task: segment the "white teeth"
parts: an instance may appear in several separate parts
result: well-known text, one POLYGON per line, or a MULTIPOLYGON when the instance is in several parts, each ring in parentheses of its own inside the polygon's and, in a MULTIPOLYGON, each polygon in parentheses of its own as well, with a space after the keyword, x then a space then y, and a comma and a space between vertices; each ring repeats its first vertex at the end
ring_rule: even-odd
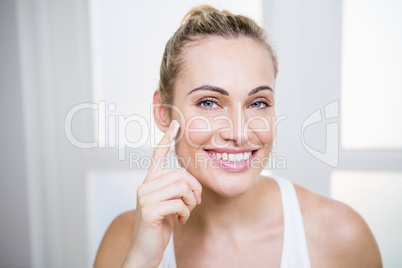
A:
POLYGON ((239 162, 244 161, 250 158, 252 154, 252 152, 248 152, 240 153, 236 154, 218 153, 211 152, 210 154, 214 157, 218 159, 222 159, 228 161, 235 162, 239 162))
POLYGON ((243 153, 241 157, 241 161, 246 160, 244 158, 246 157, 247 153, 245 153, 247 152, 243 153))
POLYGON ((235 159, 235 155, 233 154, 229 154, 229 161, 234 161, 235 159))

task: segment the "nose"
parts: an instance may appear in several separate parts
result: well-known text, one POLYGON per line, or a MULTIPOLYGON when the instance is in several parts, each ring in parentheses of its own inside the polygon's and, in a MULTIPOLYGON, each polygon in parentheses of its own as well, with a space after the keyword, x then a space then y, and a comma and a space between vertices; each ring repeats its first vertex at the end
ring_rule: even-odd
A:
POLYGON ((228 128, 226 128, 220 132, 221 138, 227 142, 233 142, 236 146, 241 146, 248 141, 248 134, 246 123, 246 116, 241 106, 241 102, 238 102, 235 109, 227 114, 227 120, 229 124, 228 128))

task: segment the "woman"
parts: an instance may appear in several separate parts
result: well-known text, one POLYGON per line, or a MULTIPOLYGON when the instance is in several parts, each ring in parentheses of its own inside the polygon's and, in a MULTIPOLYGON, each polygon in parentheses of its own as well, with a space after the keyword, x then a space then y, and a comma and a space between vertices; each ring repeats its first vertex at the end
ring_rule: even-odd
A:
POLYGON ((220 267, 382 267, 381 259, 375 239, 363 219, 346 205, 316 194, 275 176, 263 177, 261 172, 271 152, 275 133, 275 81, 278 68, 275 53, 265 39, 263 30, 247 17, 233 15, 226 11, 220 12, 208 6, 199 6, 187 14, 178 30, 167 43, 161 67, 160 85, 154 96, 154 114, 157 125, 165 133, 153 156, 154 160, 143 183, 137 191, 137 209, 123 214, 116 218, 107 231, 98 251, 95 267, 176 267, 220 267), (162 164, 157 165, 168 153, 170 144, 174 144, 179 162, 183 168, 164 173, 162 164))

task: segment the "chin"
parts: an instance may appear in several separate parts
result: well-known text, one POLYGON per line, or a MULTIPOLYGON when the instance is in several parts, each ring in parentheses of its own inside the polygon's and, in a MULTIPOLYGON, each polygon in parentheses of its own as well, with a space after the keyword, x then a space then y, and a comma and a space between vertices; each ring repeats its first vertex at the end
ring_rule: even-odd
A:
POLYGON ((201 184, 206 187, 210 190, 223 197, 228 197, 226 198, 235 197, 247 193, 251 189, 252 189, 257 180, 259 176, 259 170, 250 168, 245 172, 233 172, 229 173, 220 169, 209 170, 199 171, 195 173, 198 174, 198 178, 201 184))
POLYGON ((214 182, 208 188, 213 191, 220 196, 228 198, 235 197, 239 196, 247 192, 253 187, 254 183, 254 181, 250 181, 250 179, 243 180, 235 179, 232 176, 228 178, 224 178, 220 177, 216 179, 218 180, 214 182))

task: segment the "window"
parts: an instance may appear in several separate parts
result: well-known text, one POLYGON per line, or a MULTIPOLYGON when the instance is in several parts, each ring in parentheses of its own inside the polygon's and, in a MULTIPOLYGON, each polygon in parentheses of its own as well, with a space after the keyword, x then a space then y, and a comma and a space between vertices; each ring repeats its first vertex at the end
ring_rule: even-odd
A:
POLYGON ((342 144, 345 149, 378 149, 402 147, 402 106, 399 102, 402 98, 402 15, 402 2, 397 0, 376 1, 372 0, 348 0, 343 2, 342 49, 342 88, 341 92, 342 100, 342 144))

